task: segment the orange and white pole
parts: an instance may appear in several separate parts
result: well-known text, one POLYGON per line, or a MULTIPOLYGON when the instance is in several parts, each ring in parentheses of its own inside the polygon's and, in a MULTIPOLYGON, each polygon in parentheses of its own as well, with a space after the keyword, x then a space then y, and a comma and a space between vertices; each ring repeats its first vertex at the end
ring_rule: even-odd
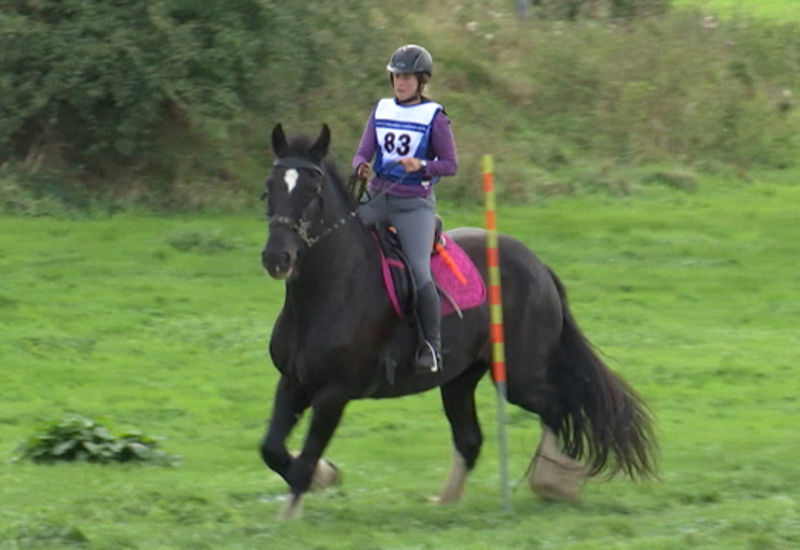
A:
POLYGON ((499 442, 499 452, 503 505, 506 510, 511 510, 508 474, 508 458, 506 436, 505 402, 507 398, 507 389, 504 338, 499 254, 496 220, 496 198, 494 185, 493 160, 492 155, 484 155, 483 160, 483 188, 486 202, 485 215, 485 222, 487 233, 487 263, 489 278, 489 288, 491 331, 493 360, 492 375, 497 391, 498 436, 499 442))

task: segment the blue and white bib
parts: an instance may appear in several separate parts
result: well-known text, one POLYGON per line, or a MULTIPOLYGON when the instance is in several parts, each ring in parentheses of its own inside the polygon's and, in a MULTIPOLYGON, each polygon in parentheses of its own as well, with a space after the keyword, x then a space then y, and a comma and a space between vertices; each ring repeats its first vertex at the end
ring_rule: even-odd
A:
POLYGON ((419 185, 428 186, 436 180, 423 180, 422 172, 407 173, 401 164, 396 163, 399 159, 409 157, 425 159, 428 150, 433 119, 442 106, 436 102, 428 101, 414 105, 404 106, 399 104, 392 98, 379 100, 374 113, 376 135, 378 147, 374 169, 381 178, 391 181, 398 181, 403 185, 419 185))

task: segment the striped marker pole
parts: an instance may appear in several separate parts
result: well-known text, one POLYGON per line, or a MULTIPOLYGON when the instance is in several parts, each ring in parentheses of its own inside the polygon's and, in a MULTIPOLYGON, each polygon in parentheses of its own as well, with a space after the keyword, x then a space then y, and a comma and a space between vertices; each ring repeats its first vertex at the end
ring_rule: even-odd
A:
POLYGON ((507 397, 507 390, 501 288, 500 280, 498 239, 496 223, 496 199, 494 186, 493 165, 493 159, 491 155, 484 155, 483 160, 483 187, 486 201, 485 222, 487 233, 487 264, 489 275, 489 288, 492 348, 493 356, 492 375, 497 391, 497 407, 500 469, 501 475, 503 505, 507 512, 511 510, 508 475, 508 458, 507 453, 505 404, 507 397))

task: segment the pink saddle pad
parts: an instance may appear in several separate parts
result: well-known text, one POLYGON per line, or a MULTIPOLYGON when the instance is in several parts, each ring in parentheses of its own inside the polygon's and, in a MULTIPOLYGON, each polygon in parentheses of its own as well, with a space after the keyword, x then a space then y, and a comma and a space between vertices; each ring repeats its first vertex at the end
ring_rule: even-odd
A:
MULTIPOLYGON (((453 300, 461 311, 482 305, 486 301, 487 291, 485 283, 474 263, 459 245, 448 236, 445 231, 443 238, 445 250, 453 261, 455 265, 466 280, 466 285, 462 282, 452 268, 448 265, 440 254, 434 254, 431 259, 431 266, 432 272, 438 286, 453 300)), ((449 299, 445 296, 441 296, 442 315, 452 314, 456 311, 449 299)))

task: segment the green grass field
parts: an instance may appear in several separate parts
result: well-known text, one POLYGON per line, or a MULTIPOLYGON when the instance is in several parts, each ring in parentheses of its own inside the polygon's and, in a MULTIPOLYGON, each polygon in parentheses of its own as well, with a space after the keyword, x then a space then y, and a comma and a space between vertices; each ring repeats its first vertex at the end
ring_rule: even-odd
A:
POLYGON ((730 15, 745 16, 767 17, 773 19, 787 21, 798 21, 800 17, 800 0, 761 0, 757 1, 747 0, 675 0, 673 5, 682 6, 699 6, 710 14, 730 16, 730 15))
MULTIPOLYGON (((608 360, 650 402, 659 423, 662 481, 636 484, 621 480, 587 485, 581 505, 545 504, 520 483, 513 492, 511 515, 500 509, 494 395, 490 383, 481 384, 479 403, 487 444, 461 504, 439 509, 426 503, 443 482, 451 454, 448 428, 435 393, 389 401, 352 403, 326 455, 344 471, 344 485, 307 498, 304 520, 281 524, 275 518, 286 488, 260 461, 257 450, 269 413, 276 374, 266 352, 270 329, 282 301, 282 285, 263 276, 258 257, 267 229, 258 215, 215 217, 119 217, 87 220, 0 218, 0 458, 0 548, 175 549, 583 549, 788 549, 800 547, 798 399, 800 288, 800 189, 788 176, 778 175, 744 184, 703 180, 697 193, 644 185, 628 196, 589 195, 500 209, 500 228, 526 241, 565 281, 578 322, 608 360), (16 446, 42 424, 71 412, 164 438, 163 450, 183 457, 179 468, 73 464, 47 466, 10 462, 16 446)), ((539 438, 537 418, 511 407, 508 421, 511 470, 514 481, 520 480, 539 438)), ((439 207, 450 227, 482 224, 481 211, 439 207)), ((291 443, 299 446, 302 428, 291 443)))

